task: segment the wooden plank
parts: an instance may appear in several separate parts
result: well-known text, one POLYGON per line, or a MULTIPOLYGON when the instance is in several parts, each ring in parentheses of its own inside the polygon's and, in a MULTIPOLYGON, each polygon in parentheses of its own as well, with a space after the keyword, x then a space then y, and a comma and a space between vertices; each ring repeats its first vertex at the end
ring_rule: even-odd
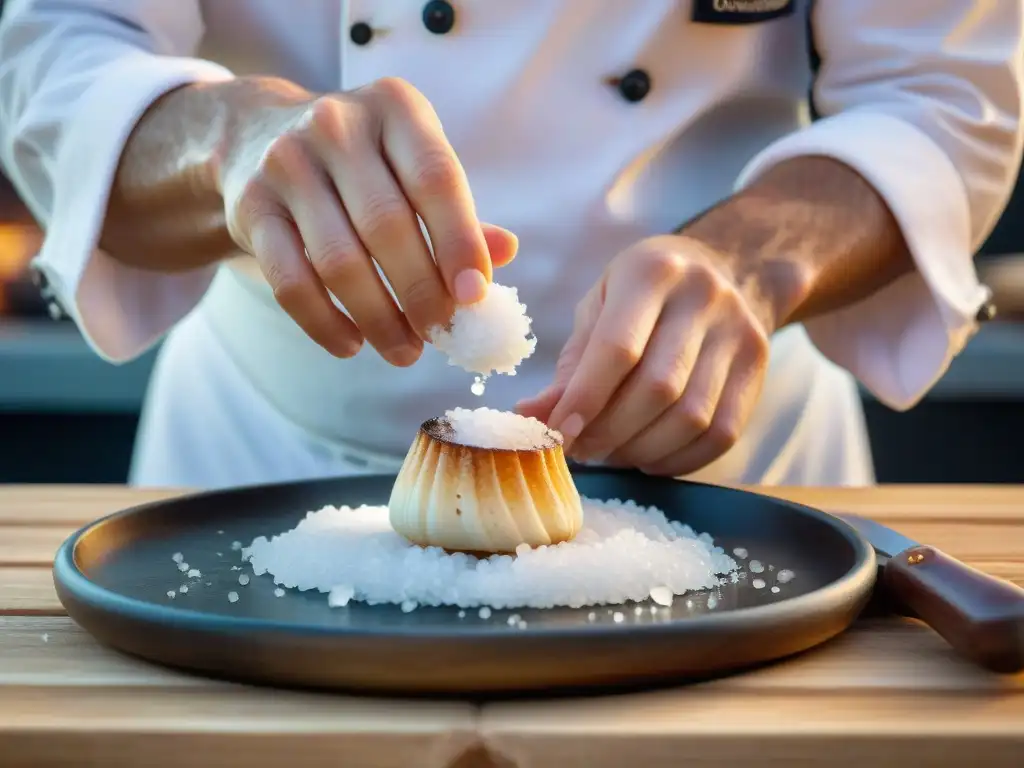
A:
POLYGON ((484 706, 480 731, 483 742, 511 764, 539 768, 642 766, 646 768, 677 766, 712 768, 725 765, 758 766, 828 765, 832 768, 862 768, 866 765, 947 768, 982 765, 986 768, 1019 768, 1024 750, 1024 697, 1002 697, 967 693, 956 695, 889 692, 882 696, 847 695, 823 692, 786 692, 775 695, 697 687, 672 692, 544 704, 493 704, 484 706))
POLYGON ((73 533, 76 527, 63 525, 43 526, 24 526, 0 527, 0 566, 48 566, 52 564, 54 556, 65 539, 73 533))
MULTIPOLYGON (((886 618, 861 623, 831 643, 776 666, 733 677, 711 684, 718 690, 772 693, 804 691, 825 694, 840 691, 869 693, 873 695, 895 691, 946 692, 986 691, 1019 696, 1024 706, 1024 675, 1007 677, 987 673, 958 658, 937 635, 915 622, 886 618)), ((199 676, 183 675, 105 648, 67 617, 40 617, 0 616, 0 690, 12 686, 56 687, 177 688, 206 689, 225 685, 199 676)))
POLYGON ((32 525, 39 526, 56 524, 72 530, 108 514, 136 505, 173 497, 185 492, 181 490, 161 489, 133 489, 120 486, 88 485, 11 485, 0 488, 0 525, 32 525))
MULTIPOLYGON (((64 610, 56 596, 49 567, 38 566, 36 567, 0 567, 0 615, 9 614, 40 615, 64 615, 64 610)), ((968 561, 968 563, 981 570, 1024 587, 1024 562, 1008 562, 968 561)))
POLYGON ((4 765, 66 764, 114 766, 129 765, 180 766, 181 758, 172 755, 178 749, 194 765, 279 765, 302 754, 302 765, 448 765, 475 742, 476 708, 463 702, 404 702, 370 698, 298 693, 230 684, 172 672, 103 648, 67 618, 0 617, 0 762, 4 765))

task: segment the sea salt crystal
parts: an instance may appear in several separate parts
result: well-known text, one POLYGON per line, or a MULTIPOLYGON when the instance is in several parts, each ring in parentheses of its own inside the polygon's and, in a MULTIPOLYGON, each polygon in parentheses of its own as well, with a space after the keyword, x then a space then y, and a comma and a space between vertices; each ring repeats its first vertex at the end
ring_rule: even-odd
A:
POLYGON ((182 593, 188 593, 189 589, 187 585, 181 585, 179 588, 179 592, 182 593))
POLYGON ((240 599, 238 593, 234 591, 230 591, 228 594, 228 601, 232 603, 236 602, 240 599))
POLYGON ((279 587, 274 590, 274 595, 279 598, 284 596, 286 594, 285 590, 279 587))
POLYGON ((181 552, 177 552, 172 555, 172 560, 177 563, 181 563, 184 561, 184 557, 181 552))
POLYGON ((47 633, 42 633, 41 638, 44 643, 48 643, 49 639, 49 634, 47 633))
POLYGON ((707 609, 712 610, 716 608, 718 604, 718 598, 714 595, 709 595, 707 602, 707 609))
POLYGON ((430 338, 434 346, 448 357, 449 365, 459 367, 469 372, 485 376, 495 373, 514 375, 519 364, 534 353, 537 341, 531 332, 531 319, 526 313, 526 307, 519 302, 517 289, 492 283, 481 302, 457 307, 448 327, 436 326, 430 330, 430 338))
POLYGON ((188 569, 187 576, 190 578, 200 578, 202 575, 200 569, 188 569))
MULTIPOLYGON (((583 498, 584 524, 574 540, 553 546, 523 547, 513 555, 495 555, 483 558, 413 545, 391 529, 386 506, 328 507, 307 513, 294 529, 269 538, 259 537, 248 547, 250 565, 257 574, 270 573, 275 583, 289 589, 327 593, 338 584, 351 585, 358 600, 371 604, 415 602, 420 606, 453 606, 477 611, 481 619, 489 618, 493 609, 588 607, 595 615, 605 607, 647 603, 658 586, 677 596, 718 586, 718 574, 732 573, 738 566, 711 539, 667 518, 660 510, 614 499, 603 501, 583 498)), ((609 618, 615 610, 607 607, 609 618)))
POLYGON ((749 564, 749 570, 753 573, 760 573, 764 572, 764 565, 760 561, 756 560, 751 560, 749 564))
POLYGON ((613 615, 613 621, 616 623, 622 623, 625 618, 623 613, 616 611, 613 615))
POLYGON ((355 589, 350 585, 339 585, 332 588, 328 595, 328 605, 331 607, 346 607, 355 594, 355 589))
POLYGON ((507 624, 511 626, 515 625, 521 621, 521 617, 517 614, 511 614, 507 620, 507 624))
POLYGON ((671 606, 673 602, 674 596, 671 590, 663 586, 655 586, 650 591, 650 598, 656 603, 663 606, 671 606))
POLYGON ((636 606, 634 610, 634 615, 638 616, 642 615, 644 613, 644 609, 643 606, 636 606))
POLYGON ((790 581, 795 577, 795 573, 792 570, 784 569, 779 571, 776 577, 778 582, 782 584, 788 583, 790 581))
POLYGON ((466 610, 459 610, 458 613, 458 618, 463 619, 461 618, 465 618, 466 614, 466 610))
POLYGON ((177 567, 180 572, 187 572, 190 568, 189 564, 185 562, 180 562, 177 567))
POLYGON ((733 550, 733 554, 740 559, 746 559, 749 553, 747 549, 740 547, 738 547, 733 550))
POLYGON ((777 594, 781 591, 779 587, 777 586, 772 586, 770 591, 777 594))
POLYGON ((454 439, 458 444, 488 449, 529 450, 561 443, 561 435, 548 427, 541 421, 515 413, 482 407, 475 409, 456 408, 445 413, 445 421, 452 429, 454 439))
POLYGON ((173 590, 168 590, 166 594, 168 598, 173 599, 176 597, 176 592, 173 590))
POLYGON ((758 578, 752 579, 752 586, 756 589, 763 589, 766 585, 765 580, 758 578))
POLYGON ((239 575, 238 579, 238 583, 243 586, 248 585, 250 581, 250 576, 244 573, 239 575))
POLYGON ((418 608, 418 604, 415 600, 406 600, 401 603, 400 609, 404 613, 410 613, 418 608))
POLYGON ((597 617, 595 612, 589 612, 587 616, 587 620, 590 622, 594 622, 595 621, 597 617))

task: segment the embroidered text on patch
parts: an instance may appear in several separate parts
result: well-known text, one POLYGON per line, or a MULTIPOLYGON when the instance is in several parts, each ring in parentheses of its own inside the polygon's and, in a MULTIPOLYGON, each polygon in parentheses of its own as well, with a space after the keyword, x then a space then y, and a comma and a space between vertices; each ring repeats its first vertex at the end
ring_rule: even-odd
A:
POLYGON ((697 22, 724 24, 748 24, 777 18, 793 14, 797 0, 693 0, 693 20, 697 22))

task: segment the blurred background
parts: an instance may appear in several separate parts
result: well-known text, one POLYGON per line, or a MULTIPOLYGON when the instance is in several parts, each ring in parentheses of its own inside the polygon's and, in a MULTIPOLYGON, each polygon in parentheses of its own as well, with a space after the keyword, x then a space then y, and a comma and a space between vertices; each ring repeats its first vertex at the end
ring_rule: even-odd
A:
MULTIPOLYGON (((109 365, 93 355, 70 320, 53 320, 30 277, 27 265, 40 246, 42 235, 8 181, 0 173, 0 483, 122 483, 126 478, 141 404, 155 352, 125 366, 109 365)), ((999 317, 981 329, 926 400, 908 413, 895 413, 863 393, 879 482, 966 483, 1024 482, 1024 369, 1024 183, 1018 182, 1017 191, 992 236, 981 250, 977 261, 983 280, 994 290, 999 317)))
MULTIPOLYGON (((0 176, 0 482, 36 483, 124 483, 141 404, 154 354, 125 366, 112 366, 98 359, 85 344, 71 321, 51 319, 26 267, 41 244, 41 233, 7 180, 0 176)), ((984 280, 994 291, 1000 317, 982 329, 927 399, 909 413, 894 413, 864 394, 879 482, 975 483, 1024 481, 1024 359, 1024 184, 1019 183, 1016 195, 977 260, 984 280)))

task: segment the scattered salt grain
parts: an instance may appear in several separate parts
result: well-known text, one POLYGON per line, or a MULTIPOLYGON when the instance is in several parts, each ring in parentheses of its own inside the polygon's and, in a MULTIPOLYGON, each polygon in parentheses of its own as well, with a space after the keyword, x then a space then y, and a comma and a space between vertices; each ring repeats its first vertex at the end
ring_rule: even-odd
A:
POLYGON ((485 392, 487 377, 479 376, 474 377, 474 381, 470 388, 472 394, 478 396, 482 396, 485 392))
POLYGON ((659 605, 666 606, 672 606, 674 596, 672 592, 669 588, 662 586, 655 586, 650 591, 650 598, 659 605))
POLYGON ((587 616, 588 623, 589 622, 593 622, 595 621, 597 617, 595 612, 589 612, 587 616))
POLYGON ((189 589, 187 585, 181 585, 179 588, 179 592, 185 594, 183 593, 188 593, 189 589))
POLYGON ((763 589, 766 585, 765 580, 758 578, 752 579, 752 586, 756 589, 763 589))
POLYGON ((795 573, 792 570, 784 569, 779 571, 776 578, 779 583, 782 584, 788 583, 790 581, 795 577, 795 573))
POLYGON ((709 595, 707 602, 707 609, 712 610, 716 608, 718 604, 718 598, 714 595, 709 595))
POLYGON ((238 593, 234 591, 230 591, 228 594, 228 601, 232 603, 236 602, 240 599, 238 593))
POLYGON ((616 611, 613 615, 613 621, 616 623, 622 623, 625 618, 623 613, 616 611))
POLYGON ((751 560, 749 564, 749 570, 753 573, 760 573, 764 572, 764 565, 760 561, 756 560, 751 560))
POLYGON ((466 614, 466 610, 459 610, 458 613, 458 618, 463 619, 461 618, 465 618, 466 614))
POLYGON ((231 569, 229 570, 236 571, 241 570, 240 566, 231 566, 231 569))
POLYGON ((667 520, 662 511, 628 502, 584 500, 584 526, 571 542, 525 549, 515 555, 494 555, 483 560, 464 553, 449 554, 438 548, 415 546, 390 528, 387 507, 327 508, 308 513, 295 529, 270 538, 259 537, 248 547, 249 563, 256 574, 269 573, 277 584, 302 591, 317 590, 324 594, 340 583, 353 587, 353 599, 370 604, 414 602, 422 606, 450 606, 479 609, 480 618, 487 619, 493 609, 611 606, 646 602, 658 586, 674 596, 718 586, 718 574, 734 571, 737 564, 707 537, 680 523, 667 520))
POLYGON ((248 574, 243 573, 238 576, 238 583, 243 586, 248 585, 250 581, 250 578, 248 574))
POLYGON ((189 564, 185 562, 180 562, 177 567, 180 572, 187 572, 190 568, 189 564))
POLYGON ((224 530, 218 530, 217 533, 218 535, 222 535, 224 534, 224 530))
POLYGON ((184 557, 182 553, 178 552, 172 555, 172 560, 177 563, 181 563, 184 561, 184 557))
POLYGON ((42 633, 41 638, 44 643, 48 643, 49 639, 49 634, 47 633, 42 633))
POLYGON ((516 627, 521 630, 526 629, 528 625, 526 621, 525 620, 521 620, 517 623, 516 627))
POLYGON ((517 614, 511 614, 507 620, 507 625, 513 626, 517 624, 521 621, 521 617, 517 614))
POLYGON ((356 593, 351 585, 339 585, 332 588, 328 595, 328 605, 331 607, 346 607, 356 593))
POLYGON ((279 598, 284 596, 286 594, 285 590, 279 587, 274 590, 274 596, 279 598))
POLYGON ((777 594, 781 591, 779 587, 777 586, 772 586, 770 591, 777 594))
POLYGON ((404 613, 410 613, 418 608, 418 603, 413 600, 406 600, 401 603, 400 609, 404 613))
POLYGON ((215 553, 217 557, 221 557, 223 556, 221 552, 217 552, 215 553))
POLYGON ((492 283, 481 301, 474 304, 457 307, 448 327, 436 326, 430 330, 430 337, 434 346, 447 356, 450 365, 460 367, 469 372, 486 376, 494 372, 513 376, 519 363, 533 354, 537 342, 531 331, 531 319, 526 313, 526 306, 520 303, 517 289, 492 283))
POLYGON ((232 551, 237 551, 242 549, 242 544, 241 542, 236 540, 232 542, 231 547, 232 551))
POLYGON ((634 613, 637 617, 641 615, 645 612, 643 606, 638 606, 634 608, 634 613))
POLYGON ((445 413, 444 421, 452 430, 454 441, 460 444, 487 449, 529 450, 561 442, 561 435, 550 429, 541 421, 512 412, 483 407, 475 409, 456 408, 445 413))
POLYGON ((168 590, 166 594, 168 598, 173 599, 176 597, 176 592, 173 590, 168 590))
POLYGON ((187 573, 187 577, 192 578, 200 578, 202 575, 200 569, 189 569, 187 573))
POLYGON ((733 554, 740 559, 746 559, 749 553, 747 549, 740 547, 738 547, 733 550, 733 554))

